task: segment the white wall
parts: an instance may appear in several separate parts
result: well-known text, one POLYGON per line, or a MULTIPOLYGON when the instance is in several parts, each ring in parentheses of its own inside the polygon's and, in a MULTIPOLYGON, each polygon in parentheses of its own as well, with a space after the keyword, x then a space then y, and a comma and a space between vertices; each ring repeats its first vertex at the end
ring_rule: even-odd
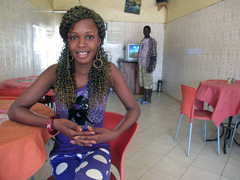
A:
POLYGON ((209 79, 226 79, 229 77, 233 77, 239 80, 240 78, 240 29, 240 0, 226 0, 200 10, 171 22, 167 24, 164 37, 163 62, 163 84, 164 92, 181 101, 181 88, 180 84, 183 83, 197 88, 200 82, 209 79))
MULTIPOLYGON (((62 14, 57 13, 53 13, 50 11, 39 10, 26 0, 17 1, 11 0, 1 0, 0 5, 1 12, 0 21, 0 82, 6 79, 34 75, 38 75, 42 72, 49 66, 54 63, 56 63, 59 56, 62 45, 62 41, 59 35, 58 25, 60 22, 62 14)), ((107 34, 104 46, 108 52, 112 62, 117 65, 117 60, 120 58, 124 58, 124 45, 129 42, 139 43, 143 37, 143 27, 146 25, 150 25, 152 29, 151 36, 155 38, 158 44, 158 61, 156 69, 154 73, 154 91, 156 88, 157 80, 162 79, 162 72, 163 38, 164 33, 163 24, 149 23, 114 22, 107 22, 108 26, 107 34)))
POLYGON ((143 27, 148 24, 151 28, 151 37, 155 38, 157 42, 158 45, 157 50, 158 55, 157 58, 157 64, 156 69, 153 74, 153 81, 154 83, 153 90, 157 90, 157 81, 162 78, 162 63, 163 51, 164 31, 163 24, 146 23, 114 22, 108 22, 107 38, 106 39, 105 43, 105 47, 109 53, 109 55, 111 59, 111 61, 117 65, 117 60, 120 58, 124 59, 125 54, 124 56, 125 51, 124 49, 126 44, 129 43, 140 43, 141 39, 144 37, 143 32, 143 27))
POLYGON ((27 0, 16 1, 14 0, 1 0, 0 3, 0 70, 0 82, 6 79, 11 78, 27 76, 34 75, 38 75, 50 65, 57 61, 56 59, 52 59, 53 55, 51 50, 55 48, 58 45, 52 43, 53 36, 54 32, 53 13, 49 11, 41 11, 36 8, 27 0))

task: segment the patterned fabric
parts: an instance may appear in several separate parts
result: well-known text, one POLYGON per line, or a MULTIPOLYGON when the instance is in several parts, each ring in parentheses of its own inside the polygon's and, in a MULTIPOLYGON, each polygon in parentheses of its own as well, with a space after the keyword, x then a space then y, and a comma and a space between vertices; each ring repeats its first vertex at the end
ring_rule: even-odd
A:
POLYGON ((139 66, 141 66, 146 67, 146 63, 147 59, 148 51, 149 48, 148 47, 149 38, 145 38, 141 41, 140 48, 138 55, 138 60, 139 66))
MULTIPOLYGON (((89 116, 88 109, 88 96, 87 85, 82 88, 77 90, 77 99, 74 108, 67 109, 66 107, 63 107, 63 105, 59 103, 56 104, 56 114, 57 118, 63 118, 68 119, 77 124, 81 125, 84 131, 87 131, 87 126, 89 125, 95 127, 103 127, 103 120, 105 108, 106 108, 107 96, 104 97, 104 103, 102 104, 97 103, 96 108, 97 109, 91 110, 91 116, 89 116)), ((75 153, 85 153, 101 147, 107 147, 109 146, 107 142, 98 144, 95 144, 91 147, 84 146, 74 145, 70 143, 70 139, 61 133, 60 133, 56 136, 56 140, 53 149, 50 154, 50 156, 58 154, 75 153)))
POLYGON ((50 157, 54 179, 57 180, 69 180, 73 179, 80 180, 78 179, 85 180, 94 180, 98 179, 105 180, 109 180, 109 179, 111 172, 110 167, 111 169, 111 154, 109 148, 100 148, 93 151, 87 153, 83 153, 59 155, 52 156, 50 157))
MULTIPOLYGON (((157 61, 157 43, 155 39, 150 37, 149 39, 148 46, 148 51, 146 63, 146 73, 151 73, 155 70, 157 61)), ((142 42, 144 39, 140 42, 142 43, 142 42)), ((139 63, 139 58, 138 61, 139 63)), ((140 49, 139 50, 140 52, 140 49)))

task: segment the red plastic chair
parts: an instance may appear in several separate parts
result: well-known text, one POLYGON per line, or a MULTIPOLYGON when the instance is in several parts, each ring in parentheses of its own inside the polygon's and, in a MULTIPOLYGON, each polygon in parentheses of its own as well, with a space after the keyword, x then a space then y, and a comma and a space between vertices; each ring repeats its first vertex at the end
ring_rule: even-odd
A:
MULTIPOLYGON (((189 139, 187 154, 188 158, 190 153, 190 149, 192 130, 192 124, 194 119, 205 120, 204 137, 204 141, 206 141, 206 120, 211 120, 211 118, 212 112, 205 110, 196 109, 194 108, 196 95, 197 92, 195 88, 191 87, 181 84, 182 94, 182 95, 181 113, 178 126, 175 139, 175 143, 177 140, 178 132, 179 130, 182 117, 183 113, 184 114, 190 119, 189 139)), ((218 145, 218 155, 220 155, 220 143, 219 132, 220 134, 219 125, 217 129, 218 133, 217 135, 218 145)))
MULTIPOLYGON (((123 180, 125 179, 124 172, 124 157, 128 146, 136 132, 139 126, 137 122, 135 122, 130 128, 125 131, 116 139, 109 142, 110 146, 111 154, 111 163, 117 168, 120 175, 120 179, 123 180)), ((111 112, 105 112, 104 117, 104 127, 110 129, 115 129, 119 123, 120 123, 124 116, 120 114, 111 112)), ((112 172, 111 175, 110 180, 116 180, 116 177, 115 177, 112 172)))
MULTIPOLYGON (((116 139, 109 142, 110 146, 111 156, 111 162, 117 169, 119 173, 120 177, 121 180, 125 180, 124 171, 124 158, 126 150, 133 137, 136 133, 139 126, 137 122, 135 122, 132 126, 125 131, 116 139)), ((117 126, 122 120, 124 116, 121 114, 116 113, 112 112, 107 112, 107 110, 104 114, 104 122, 103 127, 106 128, 111 129, 115 129, 117 126)), ((114 174, 112 173, 111 172, 110 180, 116 180, 116 178, 114 174)), ((54 178, 55 177, 51 176, 47 179, 50 180, 54 180, 54 178)))

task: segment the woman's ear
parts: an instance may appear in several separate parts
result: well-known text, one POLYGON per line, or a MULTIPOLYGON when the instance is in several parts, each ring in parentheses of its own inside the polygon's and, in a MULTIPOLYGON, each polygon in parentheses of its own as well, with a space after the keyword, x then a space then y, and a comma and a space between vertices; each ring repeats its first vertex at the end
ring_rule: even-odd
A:
POLYGON ((101 44, 101 39, 99 37, 98 39, 99 43, 98 41, 98 46, 102 45, 101 44))

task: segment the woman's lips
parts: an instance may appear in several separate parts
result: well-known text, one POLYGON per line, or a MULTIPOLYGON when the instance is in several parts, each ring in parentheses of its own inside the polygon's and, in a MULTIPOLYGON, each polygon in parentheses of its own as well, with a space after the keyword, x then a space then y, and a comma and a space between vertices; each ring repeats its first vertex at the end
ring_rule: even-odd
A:
POLYGON ((86 51, 82 52, 77 52, 78 57, 81 58, 86 58, 88 56, 88 52, 86 51))

